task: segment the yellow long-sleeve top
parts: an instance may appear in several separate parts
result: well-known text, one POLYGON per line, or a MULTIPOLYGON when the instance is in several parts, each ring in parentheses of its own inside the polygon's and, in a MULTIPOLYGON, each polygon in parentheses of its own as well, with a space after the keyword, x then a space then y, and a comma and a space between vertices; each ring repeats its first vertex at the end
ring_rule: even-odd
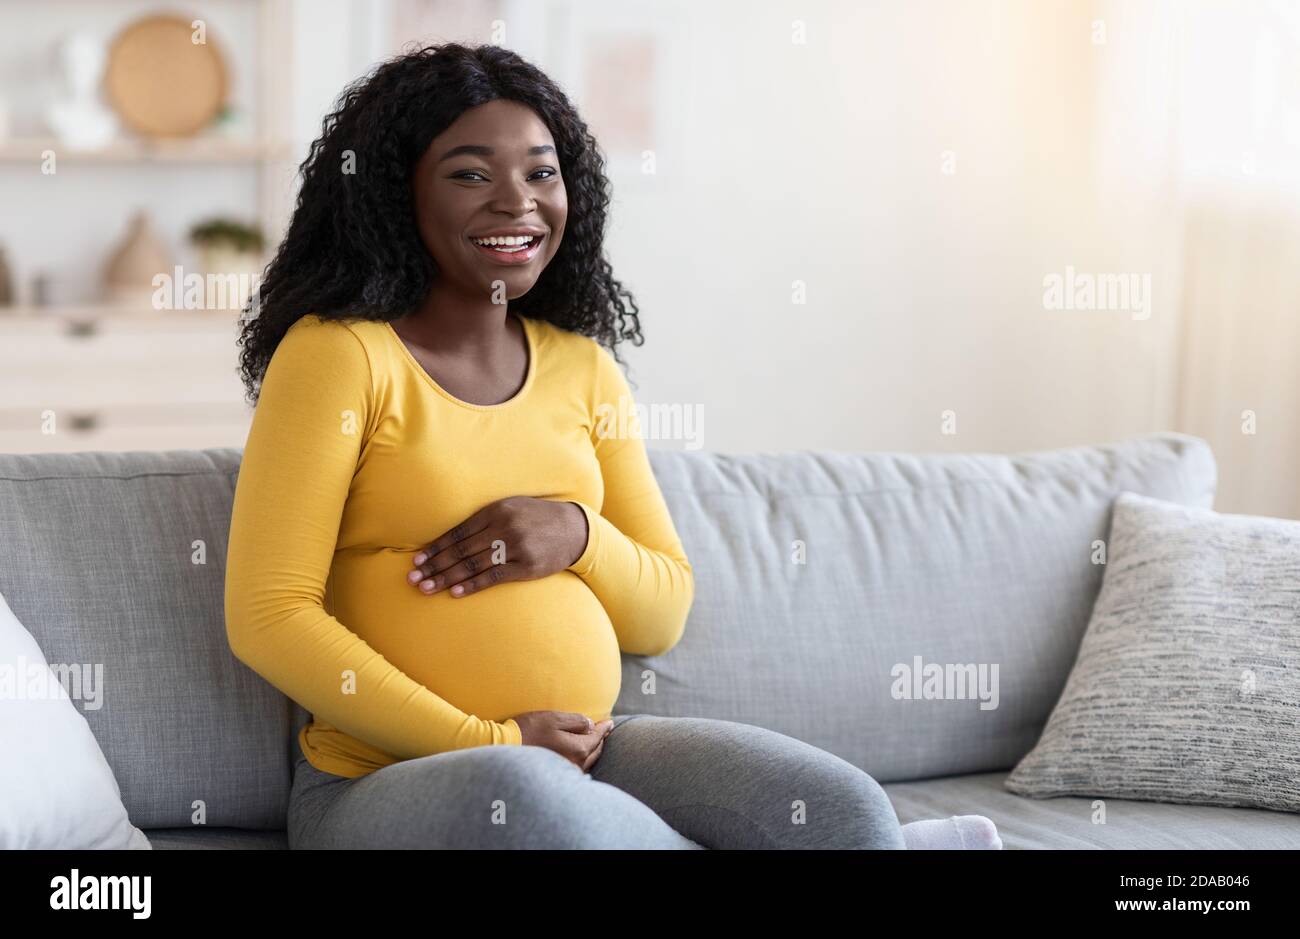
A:
POLYGON ((620 651, 653 655, 668 651, 681 636, 694 593, 692 570, 651 469, 624 376, 610 354, 594 340, 521 316, 529 346, 528 375, 515 397, 494 406, 462 402, 439 386, 386 322, 324 320, 309 314, 293 324, 277 347, 265 374, 238 476, 228 545, 225 602, 228 639, 235 656, 313 714, 298 738, 307 760, 323 771, 353 778, 405 759, 473 746, 522 743, 514 716, 534 709, 579 712, 597 721, 609 717, 621 685, 620 651), (587 547, 568 569, 539 579, 501 583, 459 598, 445 590, 427 596, 407 581, 414 553, 491 501, 515 495, 576 502, 587 516, 587 547))

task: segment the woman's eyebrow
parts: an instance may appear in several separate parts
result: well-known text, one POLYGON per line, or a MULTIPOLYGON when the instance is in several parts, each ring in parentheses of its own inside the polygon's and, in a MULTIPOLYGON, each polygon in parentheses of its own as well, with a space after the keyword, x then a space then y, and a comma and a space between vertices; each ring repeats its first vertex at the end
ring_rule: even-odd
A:
MULTIPOLYGON (((482 145, 460 145, 449 150, 440 157, 437 162, 439 163, 455 156, 464 155, 492 156, 496 153, 493 148, 482 145)), ((555 148, 550 145, 538 145, 530 148, 527 152, 528 157, 555 152, 555 148)))

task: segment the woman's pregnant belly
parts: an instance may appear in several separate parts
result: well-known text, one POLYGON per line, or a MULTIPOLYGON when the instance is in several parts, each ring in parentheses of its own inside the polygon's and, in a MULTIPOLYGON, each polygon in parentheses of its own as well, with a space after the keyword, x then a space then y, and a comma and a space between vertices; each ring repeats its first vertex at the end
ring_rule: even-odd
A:
POLYGON ((335 555, 327 601, 331 613, 399 669, 458 708, 481 718, 500 721, 535 709, 578 712, 599 721, 610 714, 620 690, 621 664, 616 636, 604 607, 577 574, 565 570, 538 580, 504 582, 457 599, 444 590, 428 596, 406 581, 414 551, 382 550, 345 550, 335 555))

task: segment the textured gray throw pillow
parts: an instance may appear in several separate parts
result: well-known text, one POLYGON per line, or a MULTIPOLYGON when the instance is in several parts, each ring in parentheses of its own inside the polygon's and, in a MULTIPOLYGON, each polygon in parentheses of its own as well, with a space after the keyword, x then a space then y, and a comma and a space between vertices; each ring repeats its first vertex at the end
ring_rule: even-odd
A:
POLYGON ((1300 522, 1216 513, 1123 492, 1114 505, 1103 583, 1068 682, 1036 746, 1016 767, 1004 783, 1010 792, 1036 798, 1070 795, 1300 811, 1300 522))

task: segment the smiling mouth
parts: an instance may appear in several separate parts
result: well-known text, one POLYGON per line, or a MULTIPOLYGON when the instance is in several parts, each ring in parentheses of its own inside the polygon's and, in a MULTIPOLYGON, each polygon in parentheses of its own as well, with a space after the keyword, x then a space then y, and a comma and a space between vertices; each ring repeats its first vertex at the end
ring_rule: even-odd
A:
POLYGON ((469 238, 470 243, 474 245, 477 251, 493 262, 505 264, 523 264, 531 260, 539 253, 540 247, 546 236, 542 235, 479 238, 469 238))
POLYGON ((531 236, 507 237, 474 238, 470 239, 476 246, 505 254, 512 254, 522 252, 538 245, 545 236, 539 235, 531 236))

